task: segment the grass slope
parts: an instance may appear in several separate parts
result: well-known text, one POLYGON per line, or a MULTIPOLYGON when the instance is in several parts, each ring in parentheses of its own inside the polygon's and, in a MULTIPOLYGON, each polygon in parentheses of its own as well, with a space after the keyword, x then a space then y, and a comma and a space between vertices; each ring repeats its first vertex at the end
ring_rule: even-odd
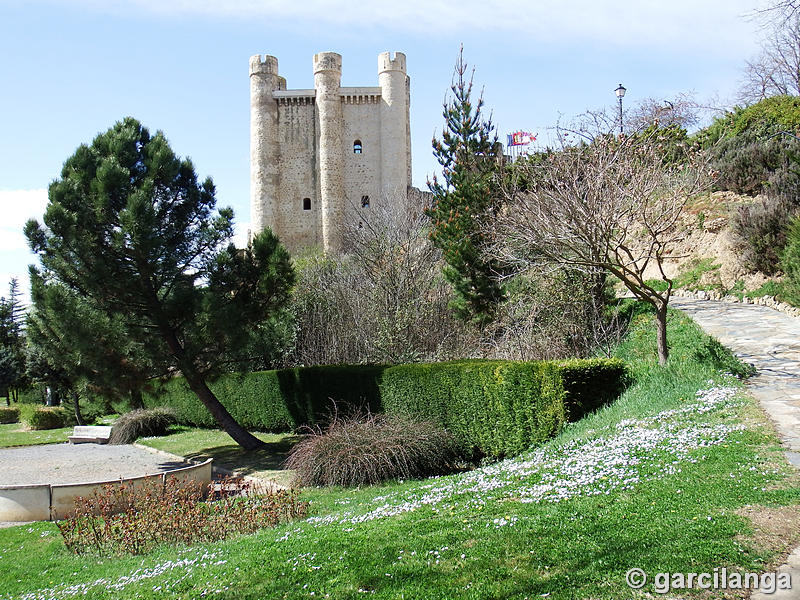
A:
POLYGON ((618 402, 571 426, 545 446, 504 461, 461 475, 354 490, 308 490, 304 495, 312 502, 310 519, 215 545, 176 549, 164 548, 145 556, 111 560, 67 554, 53 524, 45 523, 0 530, 0 599, 73 598, 253 598, 470 598, 626 599, 647 597, 624 583, 626 570, 637 566, 652 576, 660 572, 711 572, 718 567, 744 571, 763 570, 776 558, 776 551, 755 541, 751 524, 736 512, 748 505, 784 506, 800 504, 800 489, 780 451, 775 434, 733 377, 721 374, 717 367, 736 369, 738 365, 704 336, 695 325, 674 313, 669 320, 673 354, 665 370, 656 366, 652 318, 640 313, 619 354, 633 365, 638 380, 618 402))

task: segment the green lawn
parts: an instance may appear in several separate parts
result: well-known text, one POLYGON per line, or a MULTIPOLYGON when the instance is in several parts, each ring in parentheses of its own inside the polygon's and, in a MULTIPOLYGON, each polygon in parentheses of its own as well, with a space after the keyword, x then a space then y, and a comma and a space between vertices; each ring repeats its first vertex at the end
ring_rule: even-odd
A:
MULTIPOLYGON (((73 430, 73 426, 48 430, 30 430, 26 423, 35 407, 42 405, 33 403, 20 403, 13 406, 19 406, 21 413, 20 418, 21 422, 9 424, 0 424, 0 448, 60 443, 66 443, 73 430)), ((110 424, 116 416, 108 415, 98 419, 98 424, 110 424)))
POLYGON ((22 423, 0 424, 0 447, 10 447, 36 445, 68 442, 68 436, 73 432, 73 427, 48 430, 29 430, 25 424, 22 423))
MULTIPOLYGON (((69 555, 61 543, 56 527, 50 522, 0 530, 0 599, 67 598, 190 598, 243 599, 300 598, 465 599, 526 598, 615 600, 653 597, 653 583, 636 592, 625 585, 626 570, 638 566, 652 577, 661 572, 763 571, 779 558, 778 548, 765 544, 741 512, 744 506, 800 506, 800 488, 782 453, 773 430, 734 377, 721 374, 717 367, 731 368, 730 357, 720 356, 696 326, 674 313, 669 320, 673 352, 667 368, 657 367, 651 316, 639 315, 619 354, 632 364, 638 381, 615 403, 571 426, 550 443, 516 457, 459 475, 350 490, 305 490, 304 497, 311 502, 309 519, 224 542, 189 548, 162 548, 145 556, 108 559, 69 555)), ((172 437, 173 448, 223 447, 229 444, 188 431, 172 437)), ((783 543, 798 543, 797 531, 782 531, 783 543)))
POLYGON ((298 438, 291 434, 277 434, 255 433, 257 437, 266 443, 265 447, 259 450, 250 452, 244 450, 239 446, 223 431, 180 427, 176 432, 166 436, 139 439, 138 443, 187 458, 204 460, 213 457, 215 466, 219 466, 242 475, 246 475, 273 480, 282 485, 290 485, 293 472, 282 469, 288 451, 298 438))

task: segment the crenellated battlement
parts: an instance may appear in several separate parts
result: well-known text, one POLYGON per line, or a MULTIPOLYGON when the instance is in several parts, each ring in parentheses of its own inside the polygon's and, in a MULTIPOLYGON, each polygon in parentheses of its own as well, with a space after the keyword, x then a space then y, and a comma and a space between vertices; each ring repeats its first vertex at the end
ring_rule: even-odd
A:
POLYGON ((384 52, 378 55, 378 74, 390 71, 399 71, 406 74, 406 57, 404 53, 400 52, 384 52))
POLYGON ((250 75, 260 73, 277 75, 279 74, 278 67, 278 60, 276 57, 269 55, 255 55, 250 57, 250 75))
POLYGON ((313 68, 314 74, 326 71, 335 71, 341 73, 342 69, 342 56, 335 52, 322 52, 314 55, 313 60, 313 68))

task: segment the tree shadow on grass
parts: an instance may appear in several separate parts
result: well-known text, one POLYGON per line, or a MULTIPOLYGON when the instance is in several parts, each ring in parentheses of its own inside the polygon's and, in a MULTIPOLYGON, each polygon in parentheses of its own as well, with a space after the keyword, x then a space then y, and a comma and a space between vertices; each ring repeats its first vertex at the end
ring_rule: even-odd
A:
POLYGON ((301 438, 295 435, 288 435, 275 442, 266 442, 263 447, 253 451, 246 451, 235 443, 205 448, 196 452, 186 454, 187 459, 197 460, 214 459, 214 465, 234 472, 240 475, 252 475, 267 471, 276 471, 285 470, 284 463, 289 451, 301 438))

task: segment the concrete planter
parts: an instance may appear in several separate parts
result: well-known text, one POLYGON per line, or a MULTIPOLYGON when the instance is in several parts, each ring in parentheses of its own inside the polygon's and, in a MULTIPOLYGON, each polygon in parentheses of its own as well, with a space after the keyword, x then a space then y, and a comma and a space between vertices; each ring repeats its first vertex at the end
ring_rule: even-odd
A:
POLYGON ((103 481, 69 484, 0 486, 0 521, 28 521, 57 520, 65 518, 75 509, 75 500, 79 497, 86 497, 108 485, 134 484, 134 486, 155 480, 165 481, 167 477, 173 476, 183 482, 196 481, 207 487, 211 481, 213 459, 207 459, 205 462, 151 475, 103 481))

